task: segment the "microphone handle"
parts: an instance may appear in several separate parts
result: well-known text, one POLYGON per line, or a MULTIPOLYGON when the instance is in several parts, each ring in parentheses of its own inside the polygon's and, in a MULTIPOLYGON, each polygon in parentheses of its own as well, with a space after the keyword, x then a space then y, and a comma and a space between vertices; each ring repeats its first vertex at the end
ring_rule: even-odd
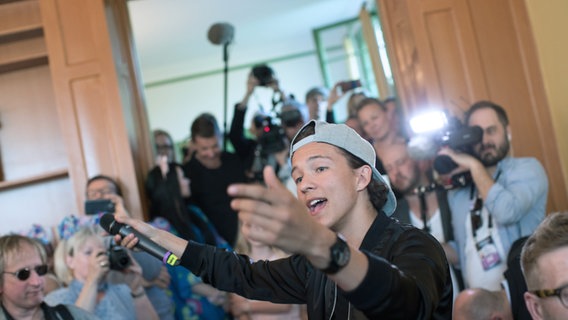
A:
POLYGON ((147 237, 128 225, 126 225, 119 229, 119 233, 123 238, 130 234, 134 234, 139 240, 135 246, 144 251, 159 259, 164 263, 172 266, 176 266, 180 264, 179 258, 173 254, 173 253, 154 242, 147 237))

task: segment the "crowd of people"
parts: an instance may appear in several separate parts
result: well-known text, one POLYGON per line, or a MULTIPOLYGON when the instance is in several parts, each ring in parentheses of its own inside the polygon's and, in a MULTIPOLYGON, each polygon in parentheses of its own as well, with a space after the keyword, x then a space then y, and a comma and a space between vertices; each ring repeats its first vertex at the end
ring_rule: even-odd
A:
POLYGON ((132 218, 124 204, 119 178, 101 174, 89 179, 85 190, 87 200, 110 199, 116 220, 129 225, 180 258, 182 267, 171 267, 145 253, 133 250, 138 240, 134 235, 111 237, 97 226, 103 212, 68 217, 57 226, 57 248, 46 254, 47 245, 29 235, 8 235, 0 237, 1 319, 95 319, 361 319, 554 319, 568 317, 567 213, 546 214, 548 180, 545 170, 536 158, 513 158, 509 145, 512 135, 506 110, 492 101, 476 101, 463 115, 464 127, 479 127, 483 135, 466 150, 439 144, 434 155, 447 157, 456 166, 449 174, 435 171, 434 158, 414 157, 409 145, 412 136, 402 106, 393 97, 383 100, 373 97, 360 88, 345 88, 343 81, 330 88, 314 87, 307 92, 303 104, 284 91, 276 75, 267 65, 261 68, 270 71, 261 77, 250 71, 243 99, 235 105, 229 133, 222 133, 213 114, 203 113, 193 120, 183 159, 177 161, 176 143, 166 130, 154 130, 156 165, 146 176, 145 186, 149 208, 148 222, 132 218), (273 113, 257 112, 248 128, 245 122, 255 89, 261 85, 273 89, 273 113), (346 102, 346 118, 338 124, 333 110, 341 98, 346 102), (113 267, 112 250, 120 248, 126 263, 113 267), (224 136, 231 142, 231 152, 224 147, 224 136), (456 176, 465 177, 465 182, 452 183, 456 176))

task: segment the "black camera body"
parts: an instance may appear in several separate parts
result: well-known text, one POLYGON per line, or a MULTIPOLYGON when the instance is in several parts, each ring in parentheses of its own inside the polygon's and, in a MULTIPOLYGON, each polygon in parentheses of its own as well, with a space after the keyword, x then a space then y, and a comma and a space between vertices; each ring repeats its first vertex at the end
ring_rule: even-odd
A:
POLYGON ((287 148, 285 131, 281 126, 273 122, 272 117, 265 117, 261 127, 258 129, 262 131, 259 137, 255 151, 254 158, 251 169, 254 181, 263 182, 263 168, 266 166, 271 166, 277 170, 278 164, 273 154, 283 151, 287 148))
POLYGON ((449 147, 453 149, 470 155, 474 155, 473 146, 482 141, 483 130, 477 126, 470 127, 463 125, 456 117, 451 117, 444 128, 428 134, 414 136, 409 143, 409 152, 410 156, 416 159, 434 159, 433 166, 436 171, 441 174, 448 174, 459 166, 447 155, 437 155, 437 152, 443 147, 449 147))
POLYGON ((265 64, 261 64, 259 65, 255 65, 252 69, 252 73, 255 78, 259 81, 259 85, 262 86, 266 86, 271 83, 275 80, 275 73, 273 69, 267 65, 265 64))
POLYGON ((266 117, 263 122, 263 126, 261 127, 262 133, 258 139, 258 145, 260 146, 262 155, 266 155, 271 154, 279 152, 283 150, 287 147, 285 143, 285 134, 283 128, 272 120, 272 117, 266 117))
POLYGON ((115 245, 111 245, 109 249, 108 249, 106 253, 109 259, 109 266, 111 270, 121 271, 126 269, 132 263, 129 255, 128 254, 127 249, 121 246, 115 245))
MULTIPOLYGON (((483 132, 479 126, 467 127, 469 126, 458 126, 460 127, 453 128, 449 131, 445 132, 440 138, 439 143, 440 146, 447 146, 455 150, 472 155, 474 155, 473 150, 473 146, 481 141, 483 132)), ((433 166, 436 171, 441 174, 447 174, 459 166, 448 156, 444 155, 438 155, 434 160, 433 166)))
POLYGON ((97 199, 95 200, 86 200, 85 203, 85 213, 88 215, 93 215, 103 213, 101 214, 110 213, 114 213, 115 211, 115 204, 109 199, 97 199))

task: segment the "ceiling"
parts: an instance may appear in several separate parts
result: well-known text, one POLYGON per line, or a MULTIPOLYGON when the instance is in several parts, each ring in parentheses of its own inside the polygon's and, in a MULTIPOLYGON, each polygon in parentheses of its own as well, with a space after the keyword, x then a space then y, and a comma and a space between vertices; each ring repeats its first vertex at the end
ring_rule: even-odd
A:
MULTIPOLYGON (((235 35, 231 46, 238 44, 240 56, 234 57, 243 64, 255 59, 253 55, 258 51, 259 44, 268 44, 289 43, 299 43, 299 48, 283 48, 278 51, 290 50, 289 54, 299 50, 305 50, 305 43, 313 47, 312 29, 357 17, 362 5, 366 1, 360 0, 232 0, 136 0, 128 3, 134 36, 143 73, 147 75, 169 68, 175 70, 175 66, 186 65, 190 62, 196 67, 211 65, 212 61, 220 61, 222 52, 219 46, 213 45, 207 38, 207 32, 214 23, 223 22, 234 25, 235 35), (257 48, 252 52, 243 48, 257 48)), ((367 7, 372 10, 373 1, 367 7)))

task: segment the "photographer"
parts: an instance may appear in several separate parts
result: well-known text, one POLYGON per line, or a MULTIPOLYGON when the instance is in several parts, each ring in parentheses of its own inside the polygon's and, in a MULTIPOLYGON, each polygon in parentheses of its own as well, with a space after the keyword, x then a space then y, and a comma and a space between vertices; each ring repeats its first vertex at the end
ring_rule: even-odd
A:
POLYGON ((102 238, 93 227, 82 227, 82 228, 67 240, 62 240, 57 247, 55 255, 55 269, 57 276, 68 286, 54 291, 45 296, 45 300, 49 305, 66 304, 73 304, 92 313, 102 319, 159 319, 157 314, 146 294, 143 286, 142 269, 131 257, 127 263, 119 265, 121 275, 119 283, 113 283, 108 278, 109 271, 118 267, 113 265, 102 238))
MULTIPOLYGON (((158 260, 144 252, 132 252, 135 261, 141 266, 146 294, 152 303, 159 316, 160 319, 173 319, 173 302, 166 292, 170 282, 170 276, 165 266, 158 260)), ((110 200, 113 204, 111 212, 115 212, 118 214, 128 214, 124 206, 123 193, 117 180, 105 175, 96 175, 88 180, 86 186, 86 200, 110 200)), ((90 225, 98 225, 98 216, 87 216, 92 217, 90 225)), ((66 232, 75 231, 76 226, 69 226, 72 228, 67 228, 66 232)))
POLYGON ((287 155, 288 151, 286 147, 288 143, 283 134, 279 137, 277 132, 267 132, 263 129, 272 130, 280 130, 280 127, 274 124, 272 118, 266 115, 259 113, 254 118, 253 124, 251 128, 255 135, 256 139, 247 138, 244 133, 244 121, 250 98, 256 87, 261 86, 269 87, 274 90, 273 109, 280 103, 285 103, 289 100, 279 86, 279 83, 272 69, 265 65, 256 65, 250 72, 247 79, 247 89, 242 101, 236 104, 229 134, 229 138, 234 148, 236 153, 242 160, 246 169, 246 175, 249 180, 256 181, 260 180, 260 172, 265 164, 270 164, 276 167, 277 172, 281 168, 286 167, 287 155), (269 138, 269 146, 260 145, 264 136, 269 138))
POLYGON ((448 260, 453 283, 454 297, 458 294, 461 283, 461 274, 455 272, 454 267, 458 262, 458 255, 453 245, 454 239, 451 214, 447 200, 447 192, 433 178, 431 161, 426 160, 420 161, 411 158, 406 143, 397 143, 387 147, 382 159, 392 187, 398 191, 401 197, 397 199, 397 206, 393 217, 404 223, 410 224, 429 233, 440 242, 448 260))
POLYGON ((500 106, 488 101, 480 101, 471 106, 465 115, 464 121, 467 126, 479 126, 483 132, 482 141, 473 146, 473 155, 458 152, 449 148, 443 148, 438 154, 448 156, 460 167, 452 172, 465 171, 471 172, 473 184, 449 192, 448 199, 453 216, 454 232, 460 256, 460 263, 466 287, 479 287, 489 290, 499 290, 506 264, 506 257, 514 241, 521 237, 530 235, 544 217, 548 190, 548 179, 542 166, 536 158, 514 158, 509 156, 511 134, 507 115, 504 109, 500 106))

